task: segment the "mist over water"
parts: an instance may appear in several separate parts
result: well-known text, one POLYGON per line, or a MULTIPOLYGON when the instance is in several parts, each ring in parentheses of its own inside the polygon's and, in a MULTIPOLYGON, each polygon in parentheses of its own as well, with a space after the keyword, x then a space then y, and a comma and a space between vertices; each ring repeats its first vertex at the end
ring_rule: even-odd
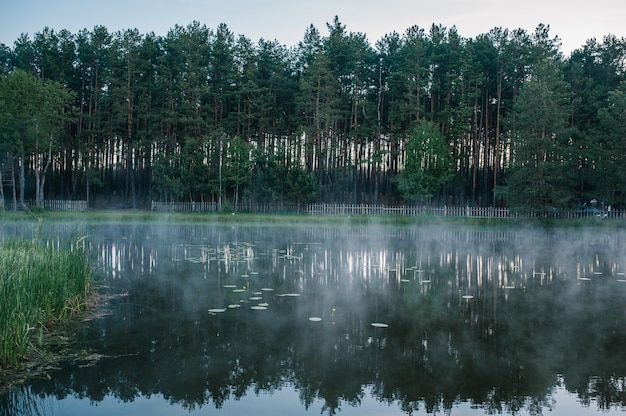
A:
MULTIPOLYGON (((86 323, 79 335, 79 346, 102 357, 92 362, 66 362, 46 380, 35 380, 0 398, 1 414, 58 414, 95 414, 144 413, 154 406, 185 414, 235 414, 247 405, 256 413, 393 414, 605 414, 624 412, 626 321, 625 233, 609 229, 455 228, 428 226, 417 228, 373 227, 267 227, 167 225, 95 225, 78 229, 89 236, 88 243, 103 293, 102 317, 86 323)), ((78 232, 75 226, 48 230, 50 236, 78 232)), ((19 231, 4 227, 5 235, 19 231)))

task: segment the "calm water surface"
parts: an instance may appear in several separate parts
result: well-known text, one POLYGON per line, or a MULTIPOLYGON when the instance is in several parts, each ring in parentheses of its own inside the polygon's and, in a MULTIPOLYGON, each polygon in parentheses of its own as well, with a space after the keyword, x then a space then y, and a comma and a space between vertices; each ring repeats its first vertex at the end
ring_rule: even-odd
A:
POLYGON ((626 232, 603 229, 588 230, 492 229, 425 227, 415 229, 197 226, 160 225, 92 226, 82 225, 49 231, 53 234, 86 234, 104 299, 100 318, 85 323, 79 334, 79 348, 93 352, 90 360, 65 363, 46 379, 36 379, 0 398, 1 415, 214 415, 339 414, 343 415, 452 414, 579 415, 624 413, 626 364, 626 232))

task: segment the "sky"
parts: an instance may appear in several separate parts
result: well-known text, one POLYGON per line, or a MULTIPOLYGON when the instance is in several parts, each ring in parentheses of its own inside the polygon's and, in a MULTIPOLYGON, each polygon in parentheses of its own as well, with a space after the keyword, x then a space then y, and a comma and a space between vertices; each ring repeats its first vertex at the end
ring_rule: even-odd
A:
POLYGON ((455 26, 460 36, 471 39, 494 28, 525 29, 531 34, 540 22, 550 26, 551 37, 558 36, 562 42, 561 50, 566 55, 585 44, 588 39, 596 38, 600 43, 607 34, 626 37, 626 1, 622 0, 349 0, 102 0, 91 1, 66 0, 6 0, 0 11, 0 42, 10 47, 21 34, 28 34, 32 40, 34 34, 48 27, 56 31, 66 29, 73 33, 99 25, 105 26, 111 32, 128 29, 137 29, 143 34, 153 32, 158 35, 164 35, 177 24, 184 27, 195 20, 213 29, 224 22, 235 35, 243 35, 255 42, 262 38, 288 46, 296 46, 310 25, 315 26, 324 37, 328 34, 326 25, 337 16, 348 32, 364 33, 372 46, 386 34, 396 32, 401 35, 410 27, 416 25, 427 30, 434 24, 440 24, 447 28, 455 26))

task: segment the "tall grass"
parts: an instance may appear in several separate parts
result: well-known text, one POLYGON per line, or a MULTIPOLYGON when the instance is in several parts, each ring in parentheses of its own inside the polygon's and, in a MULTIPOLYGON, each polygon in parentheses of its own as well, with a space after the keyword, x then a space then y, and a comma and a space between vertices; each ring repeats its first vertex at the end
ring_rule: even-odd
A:
POLYGON ((66 247, 61 249, 34 241, 9 240, 0 242, 0 365, 5 366, 17 365, 30 347, 34 330, 40 330, 53 321, 64 318, 83 309, 91 289, 91 274, 84 246, 81 240, 74 241, 66 247))

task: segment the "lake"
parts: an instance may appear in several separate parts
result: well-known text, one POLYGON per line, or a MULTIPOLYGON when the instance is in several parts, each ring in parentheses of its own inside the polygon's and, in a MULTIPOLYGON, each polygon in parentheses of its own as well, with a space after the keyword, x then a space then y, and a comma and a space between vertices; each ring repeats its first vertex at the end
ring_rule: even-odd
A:
MULTIPOLYGON (((626 232, 607 228, 537 228, 441 226, 393 227, 190 225, 54 225, 47 232, 60 243, 70 235, 86 235, 102 299, 96 318, 80 324, 76 348, 90 353, 87 358, 63 363, 46 377, 35 378, 0 398, 0 415, 242 415, 312 414, 371 415, 425 414, 482 415, 486 414, 555 415, 623 414, 626 407, 626 232)), ((4 226, 5 235, 24 231, 4 226)))

